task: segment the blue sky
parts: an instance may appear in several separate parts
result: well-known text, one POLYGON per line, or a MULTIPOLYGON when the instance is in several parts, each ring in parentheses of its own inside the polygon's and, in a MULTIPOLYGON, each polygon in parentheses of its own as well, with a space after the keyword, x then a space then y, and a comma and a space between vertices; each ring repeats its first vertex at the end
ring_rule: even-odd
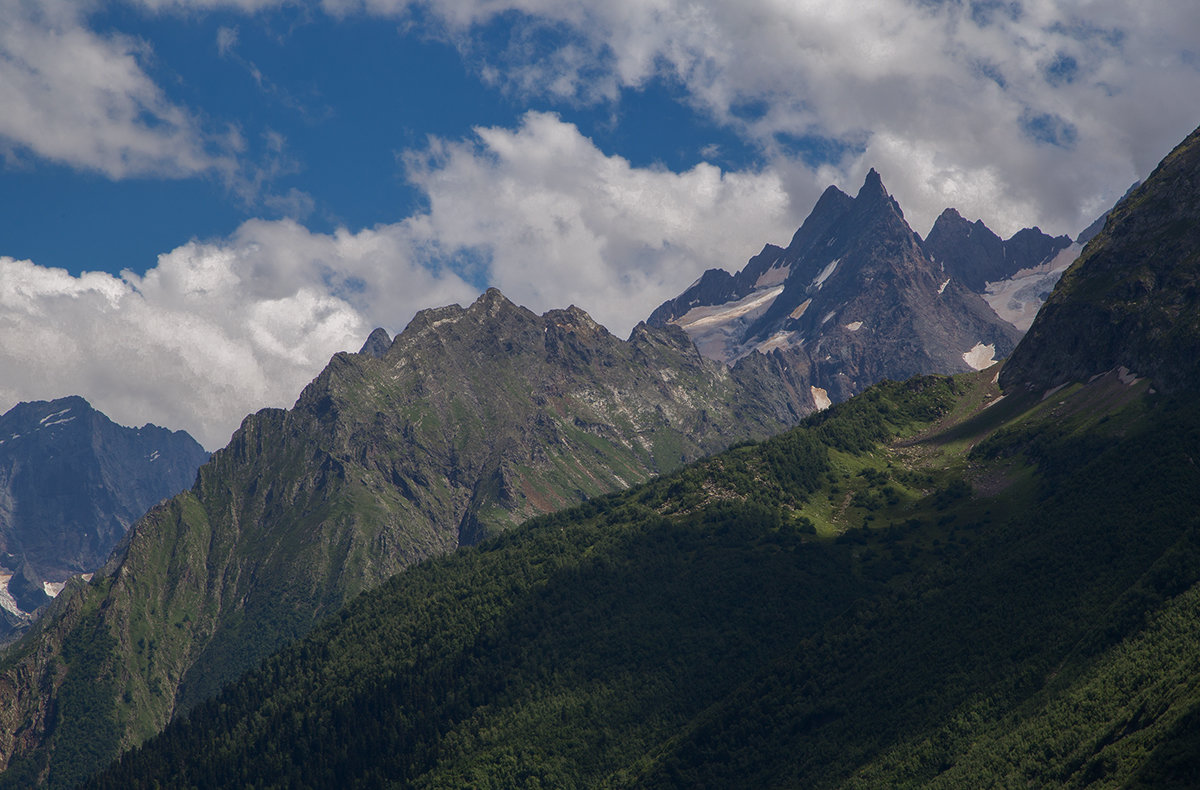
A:
MULTIPOLYGON (((152 171, 119 178, 39 157, 30 149, 17 150, 5 171, 1 208, 6 219, 0 246, 6 254, 77 273, 87 270, 143 272, 154 265, 157 256, 191 240, 226 236, 249 218, 296 218, 314 232, 329 233, 340 227, 356 229, 392 222, 420 211, 426 198, 405 176, 404 153, 424 149, 430 136, 453 140, 471 136, 475 126, 515 127, 529 109, 557 113, 564 122, 575 124, 604 151, 618 154, 636 166, 687 170, 704 161, 735 170, 764 163, 760 152, 737 134, 690 107, 679 86, 654 81, 603 102, 557 101, 489 84, 480 75, 479 57, 466 53, 435 24, 367 15, 329 17, 309 7, 287 5, 247 15, 232 11, 153 13, 124 3, 97 7, 85 20, 99 34, 132 36, 152 49, 141 56, 141 66, 172 104, 192 111, 213 155, 229 154, 225 136, 234 128, 242 146, 235 175, 214 170, 172 178, 152 171)), ((483 50, 503 49, 520 30, 523 21, 515 16, 485 25, 478 35, 483 50)), ((546 33, 546 49, 561 45, 562 33, 546 33)))
POLYGON ((157 0, 0 0, 0 315, 0 409, 22 400, 81 394, 119 421, 185 427, 211 449, 222 445, 247 411, 289 404, 335 351, 356 348, 374 325, 399 332, 417 309, 471 299, 490 284, 538 312, 575 303, 620 335, 711 266, 738 269, 767 242, 785 243, 830 182, 852 192, 875 166, 919 233, 948 205, 1008 236, 1025 225, 1075 235, 1200 122, 1200 6, 1181 0, 1151 0, 1132 7, 1116 0, 918 0, 685 2, 681 0, 157 0))

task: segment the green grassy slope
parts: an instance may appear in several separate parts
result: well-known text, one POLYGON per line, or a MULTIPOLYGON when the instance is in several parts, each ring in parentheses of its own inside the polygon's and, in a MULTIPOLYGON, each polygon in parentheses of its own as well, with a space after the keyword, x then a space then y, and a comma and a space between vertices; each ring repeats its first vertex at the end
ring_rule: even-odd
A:
POLYGON ((746 445, 636 489, 528 523, 505 537, 401 573, 111 769, 96 787, 348 786, 1014 786, 1137 780, 1152 784, 1187 771, 1196 715, 1191 644, 1200 628, 1192 602, 1200 575, 1200 469, 1191 460, 1200 448, 1200 412, 1191 401, 1148 394, 1147 382, 1124 383, 1114 375, 1050 394, 1000 398, 990 371, 972 376, 883 385, 767 443, 746 445))

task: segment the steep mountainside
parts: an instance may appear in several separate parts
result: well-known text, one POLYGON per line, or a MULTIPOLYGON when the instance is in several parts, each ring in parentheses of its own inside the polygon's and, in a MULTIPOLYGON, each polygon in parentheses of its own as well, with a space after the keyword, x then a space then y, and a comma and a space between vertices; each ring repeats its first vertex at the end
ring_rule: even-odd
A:
POLYGON ((247 418, 230 443, 201 468, 194 488, 153 510, 131 530, 119 555, 89 582, 61 595, 37 629, 6 654, 0 679, 0 755, 56 787, 68 787, 117 753, 160 729, 174 712, 203 699, 329 612, 412 563, 476 541, 534 515, 632 484, 740 440, 774 434, 804 409, 765 358, 731 369, 700 356, 681 330, 637 327, 628 342, 617 339, 575 307, 536 316, 491 290, 466 310, 456 306, 421 312, 389 346, 378 332, 360 354, 338 354, 289 411, 265 410, 247 418))
POLYGON ((1029 386, 1042 389, 1073 381, 1083 381, 1118 364, 1140 376, 1149 376, 1159 388, 1175 390, 1200 384, 1200 207, 1200 133, 1193 133, 1160 164, 1153 174, 1113 209, 1103 230, 1090 241, 1077 262, 1071 266, 1029 330, 1029 339, 1005 368, 1003 381, 1006 387, 1029 386))
POLYGON ((736 360, 754 352, 785 351, 792 367, 803 372, 810 385, 834 401, 843 400, 875 382, 926 373, 948 373, 980 368, 1010 353, 1021 333, 1001 318, 963 282, 948 275, 927 256, 920 240, 907 224, 897 203, 886 191, 878 174, 872 170, 854 199, 830 186, 785 249, 769 245, 734 277, 714 269, 681 295, 659 307, 648 320, 653 325, 675 324, 686 330, 703 353, 717 359, 736 360))
POLYGON ((1194 134, 1124 203, 1051 299, 1059 308, 1038 321, 1012 358, 1020 368, 879 385, 762 444, 747 444, 631 490, 527 523, 502 537, 399 574, 112 768, 91 787, 230 786, 603 787, 1195 787, 1200 767, 1200 479, 1200 396, 1193 385, 1197 343, 1177 354, 1180 338, 1160 323, 1170 307, 1186 331, 1196 307, 1189 274, 1200 257, 1197 140, 1194 134), (1077 340, 1066 320, 1074 314, 1089 322, 1096 342, 1077 340), (1095 316, 1116 315, 1126 333, 1115 343, 1095 316), (1127 375, 1133 362, 1154 380, 1127 375))
POLYGON ((81 397, 18 404, 0 418, 0 591, 7 588, 18 611, 8 611, 17 620, 47 602, 58 584, 75 574, 93 571, 101 565, 132 523, 157 502, 189 487, 208 453, 186 433, 148 425, 136 429, 116 425, 81 397))

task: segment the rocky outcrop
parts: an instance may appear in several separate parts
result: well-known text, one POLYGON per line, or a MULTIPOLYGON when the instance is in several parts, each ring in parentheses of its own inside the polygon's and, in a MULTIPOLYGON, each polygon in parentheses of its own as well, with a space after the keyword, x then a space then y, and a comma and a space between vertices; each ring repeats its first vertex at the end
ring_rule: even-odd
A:
POLYGON ((380 327, 373 330, 358 353, 364 354, 378 358, 382 358, 386 353, 391 344, 392 340, 387 331, 380 327))

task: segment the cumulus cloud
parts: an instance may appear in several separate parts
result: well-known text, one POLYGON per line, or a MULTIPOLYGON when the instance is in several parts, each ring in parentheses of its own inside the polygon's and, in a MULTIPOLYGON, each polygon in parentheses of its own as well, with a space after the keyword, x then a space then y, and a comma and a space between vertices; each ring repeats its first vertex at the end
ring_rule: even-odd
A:
POLYGON ((769 172, 729 173, 703 163, 684 173, 634 167, 621 157, 603 153, 573 125, 552 114, 530 112, 517 129, 479 128, 474 142, 435 143, 427 153, 409 160, 410 177, 427 193, 430 209, 420 222, 444 253, 459 249, 477 250, 489 263, 485 278, 513 299, 539 311, 574 303, 622 336, 663 301, 675 296, 706 268, 739 268, 768 241, 786 244, 797 226, 779 176, 769 172))
POLYGON ((1200 94, 1194 37, 1200 26, 1200 5, 1169 0, 1148 0, 1134 9, 1119 0, 1050 0, 1034 3, 939 0, 866 0, 854 3, 762 0, 696 3, 686 0, 426 0, 323 0, 329 13, 428 16, 484 62, 483 74, 522 92, 587 101, 617 98, 622 90, 663 78, 681 86, 694 105, 758 143, 779 170, 796 204, 806 203, 830 180, 853 190, 870 166, 879 168, 916 228, 924 233, 942 208, 952 205, 1007 234, 1036 221, 1057 232, 1076 232, 1112 203, 1135 178, 1141 177, 1200 120, 1186 97, 1200 94), (510 13, 524 15, 508 42, 496 46, 494 22, 510 13), (844 155, 815 168, 797 150, 813 144, 844 155), (558 46, 529 46, 531 28, 540 30, 558 46))
POLYGON ((209 449, 221 447, 246 414, 266 406, 290 406, 303 387, 338 350, 356 350, 372 327, 383 324, 395 332, 420 306, 471 300, 477 291, 450 272, 434 274, 413 260, 422 244, 406 223, 357 233, 314 234, 292 221, 253 221, 242 226, 231 238, 212 243, 193 242, 159 257, 158 265, 141 276, 126 271, 119 277, 95 272, 78 275, 0 256, 0 368, 6 372, 0 387, 0 409, 20 401, 79 393, 119 423, 138 425, 148 421, 189 431, 209 449))
MULTIPOLYGON (((677 0, 322 0, 321 7, 334 17, 358 14, 392 17, 435 28, 467 53, 484 78, 518 93, 569 102, 618 101, 622 91, 662 79, 679 86, 697 108, 759 145, 796 205, 808 204, 830 181, 854 190, 870 166, 879 169, 917 230, 924 232, 946 205, 983 218, 1002 235, 1036 222, 1055 232, 1077 232, 1111 204, 1135 178, 1144 177, 1160 158, 1199 121, 1186 97, 1200 94, 1194 31, 1200 28, 1200 4, 1147 0, 1134 9, 1120 0, 1049 0, 1033 3, 980 0, 867 0, 835 4, 823 0, 712 2, 677 0), (813 162, 813 147, 833 161, 813 162)), ((282 0, 133 0, 150 10, 237 9, 249 12, 283 4, 282 0)))
POLYGON ((89 4, 51 0, 37 4, 18 0, 0 0, 0 106, 0 151, 10 160, 29 154, 115 178, 146 175, 180 177, 213 171, 230 172, 234 162, 222 152, 221 141, 207 137, 187 110, 171 103, 144 70, 141 61, 148 53, 143 42, 120 35, 100 35, 87 29, 81 16, 89 4))

